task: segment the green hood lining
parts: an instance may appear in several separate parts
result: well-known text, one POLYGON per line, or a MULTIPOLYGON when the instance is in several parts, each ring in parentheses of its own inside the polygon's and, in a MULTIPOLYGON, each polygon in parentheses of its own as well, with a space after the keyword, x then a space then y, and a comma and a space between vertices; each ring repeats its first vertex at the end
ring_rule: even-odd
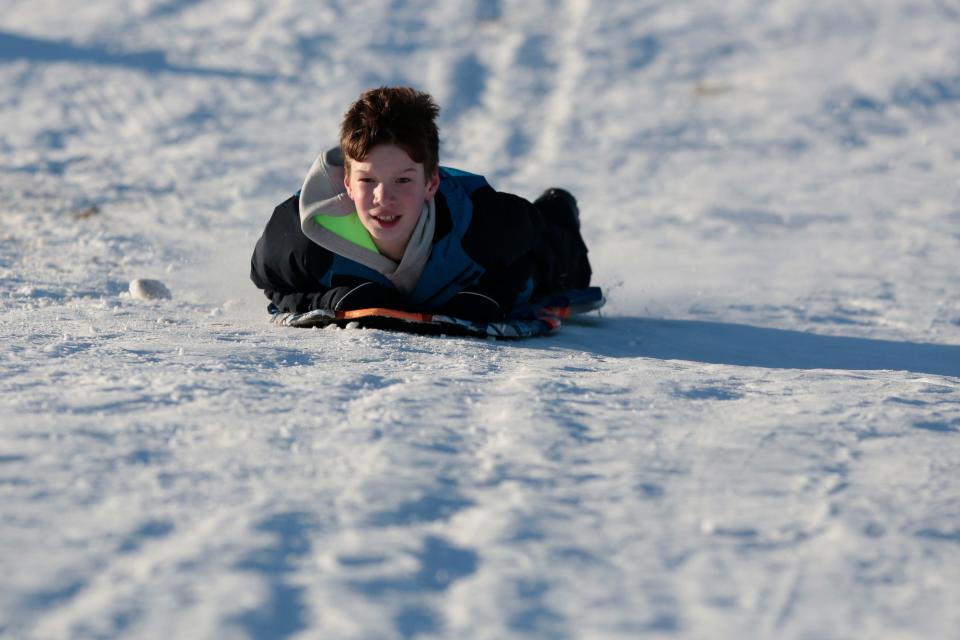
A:
POLYGON ((359 246, 379 254, 380 253, 369 233, 360 221, 358 213, 355 211, 347 216, 334 216, 316 215, 312 218, 316 223, 338 236, 347 240, 359 246))

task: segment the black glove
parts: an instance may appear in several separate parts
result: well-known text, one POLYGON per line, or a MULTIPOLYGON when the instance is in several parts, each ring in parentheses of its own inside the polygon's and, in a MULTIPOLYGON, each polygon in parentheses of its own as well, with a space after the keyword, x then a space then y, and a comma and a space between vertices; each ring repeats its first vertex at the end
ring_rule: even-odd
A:
POLYGON ((332 288, 320 296, 316 308, 329 309, 335 311, 343 311, 377 307, 396 309, 402 309, 405 303, 402 296, 397 291, 372 282, 365 282, 355 286, 341 286, 332 288))
POLYGON ((458 293, 439 310, 440 313, 475 321, 484 322, 491 322, 503 319, 504 314, 500 304, 493 298, 485 294, 471 291, 463 291, 458 293))

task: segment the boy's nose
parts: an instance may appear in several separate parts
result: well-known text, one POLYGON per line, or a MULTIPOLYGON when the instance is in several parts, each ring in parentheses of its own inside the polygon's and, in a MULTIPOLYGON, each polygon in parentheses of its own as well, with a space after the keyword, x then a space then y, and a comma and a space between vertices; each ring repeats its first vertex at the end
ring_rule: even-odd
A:
POLYGON ((389 195, 386 185, 381 183, 375 187, 374 192, 374 197, 377 202, 386 202, 389 195))

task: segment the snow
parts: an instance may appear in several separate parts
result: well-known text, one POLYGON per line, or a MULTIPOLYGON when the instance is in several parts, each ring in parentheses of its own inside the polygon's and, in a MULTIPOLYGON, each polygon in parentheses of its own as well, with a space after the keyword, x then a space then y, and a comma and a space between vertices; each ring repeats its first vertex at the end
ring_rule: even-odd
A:
POLYGON ((949 0, 660 2, 517 0, 298 3, 290 0, 5 1, 0 29, 0 636, 15 638, 510 638, 950 638, 960 629, 960 235, 960 9, 949 0), (556 184, 577 194, 596 277, 611 299, 603 314, 566 324, 557 336, 518 343, 413 336, 358 329, 294 330, 267 324, 264 297, 247 281, 249 255, 272 208, 296 190, 315 155, 335 139, 340 116, 362 89, 383 84, 416 84, 440 100, 443 163, 486 174, 498 188, 531 197, 556 184), (127 289, 135 278, 162 281, 173 299, 139 300, 127 289))

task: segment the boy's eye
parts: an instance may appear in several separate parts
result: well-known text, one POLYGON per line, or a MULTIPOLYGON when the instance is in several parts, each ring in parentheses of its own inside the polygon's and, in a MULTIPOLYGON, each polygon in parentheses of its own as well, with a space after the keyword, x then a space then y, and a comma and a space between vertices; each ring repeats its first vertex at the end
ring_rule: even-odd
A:
POLYGON ((399 184, 404 184, 408 183, 412 180, 411 179, 407 177, 400 177, 395 181, 399 184))

